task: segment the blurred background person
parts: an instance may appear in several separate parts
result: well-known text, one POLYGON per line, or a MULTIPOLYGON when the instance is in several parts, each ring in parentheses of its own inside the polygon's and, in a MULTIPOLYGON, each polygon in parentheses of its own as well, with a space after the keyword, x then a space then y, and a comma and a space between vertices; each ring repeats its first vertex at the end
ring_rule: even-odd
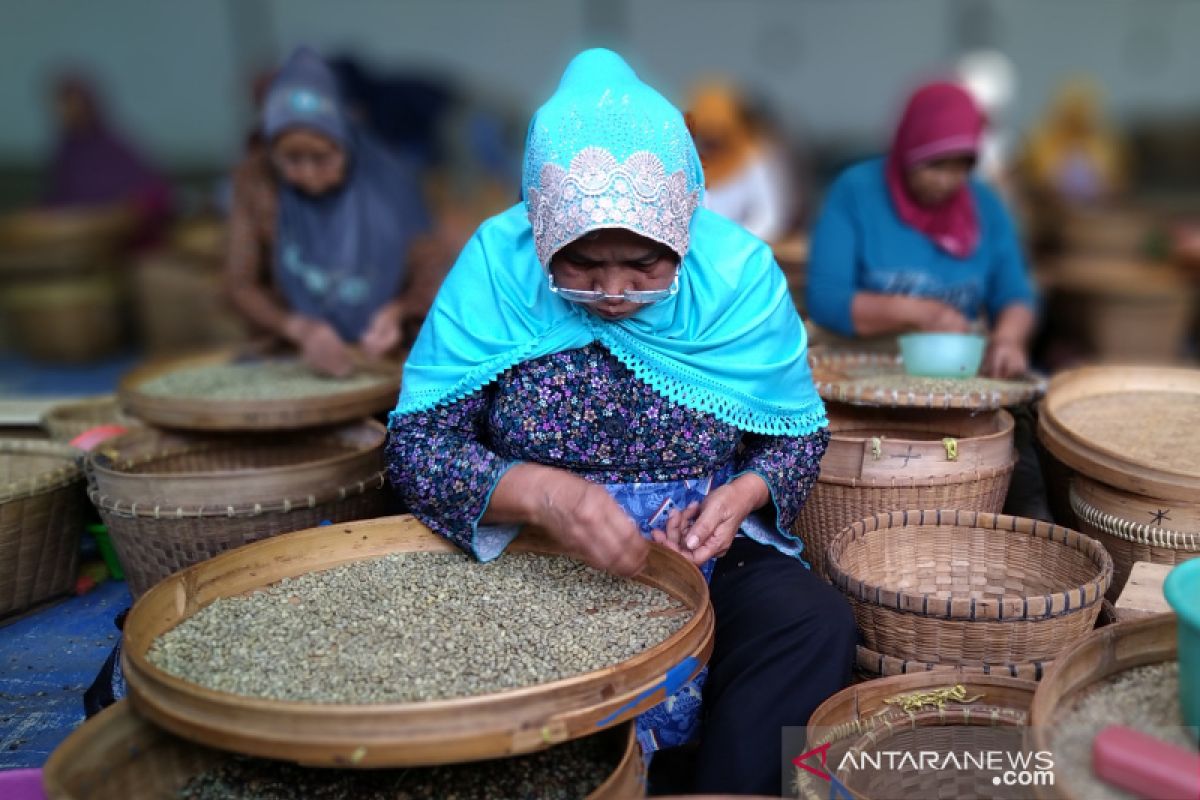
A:
POLYGON ((374 359, 394 351, 427 311, 440 276, 432 251, 420 239, 429 225, 417 170, 391 152, 346 116, 331 69, 314 51, 302 47, 294 52, 276 77, 266 97, 261 122, 262 148, 247 155, 235 175, 225 280, 233 304, 252 324, 299 347, 311 368, 333 375, 346 375, 354 368, 357 352, 374 359))
POLYGON ((1032 132, 1024 157, 1026 176, 1032 190, 1066 205, 1092 205, 1113 200, 1126 189, 1127 179, 1124 147, 1118 135, 1103 119, 1100 90, 1092 81, 1074 77, 1063 84, 1044 119, 1032 132))
POLYGON ((769 243, 777 242, 787 233, 796 206, 788 159, 753 121, 737 91, 730 84, 719 81, 706 81, 697 85, 692 94, 688 119, 703 163, 705 176, 705 207, 740 224, 757 237, 769 243))
POLYGON ((987 328, 990 339, 983 372, 1001 378, 1022 375, 1028 368, 1027 345, 1035 323, 1035 293, 1012 221, 995 193, 971 174, 979 156, 985 117, 965 90, 952 83, 932 83, 918 90, 908 101, 887 155, 846 169, 830 189, 813 234, 807 289, 807 308, 814 322, 844 337, 880 337, 915 331, 966 332, 979 325, 987 328))
POLYGON ((159 238, 170 216, 172 192, 167 180, 130 138, 116 129, 107 118, 98 91, 92 82, 80 72, 67 72, 55 81, 52 94, 53 110, 58 139, 47 166, 48 182, 43 204, 53 209, 104 211, 131 216, 135 245, 150 245, 159 238))

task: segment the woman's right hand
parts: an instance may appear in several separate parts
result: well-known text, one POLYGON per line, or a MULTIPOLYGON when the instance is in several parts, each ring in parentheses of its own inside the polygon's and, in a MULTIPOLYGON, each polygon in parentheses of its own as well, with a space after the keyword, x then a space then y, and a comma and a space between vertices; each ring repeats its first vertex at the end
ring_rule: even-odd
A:
POLYGON ((631 576, 639 572, 645 564, 650 545, 641 535, 637 525, 603 487, 563 470, 548 470, 540 479, 541 493, 534 522, 549 533, 570 552, 595 568, 619 575, 631 576))
POLYGON ((913 318, 918 330, 922 332, 951 333, 968 333, 971 329, 971 323, 957 308, 939 301, 923 298, 915 299, 917 304, 913 318))
POLYGON ((354 365, 349 347, 329 324, 322 321, 297 316, 289 319, 285 333, 289 339, 300 347, 305 364, 316 372, 336 377, 346 377, 352 372, 354 365))

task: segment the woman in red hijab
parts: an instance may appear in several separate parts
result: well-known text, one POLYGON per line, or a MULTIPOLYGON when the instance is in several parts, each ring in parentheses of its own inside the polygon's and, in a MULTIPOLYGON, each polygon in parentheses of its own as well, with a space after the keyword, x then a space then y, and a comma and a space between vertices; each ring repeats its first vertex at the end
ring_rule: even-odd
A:
POLYGON ((983 371, 995 377, 1011 377, 1027 371, 1026 349, 1035 321, 1035 295, 1014 226, 998 197, 972 174, 987 120, 967 93, 954 83, 932 83, 921 88, 909 99, 887 155, 851 167, 831 186, 812 238, 807 293, 807 305, 814 322, 844 336, 872 337, 916 331, 964 332, 983 322, 991 339, 983 371))

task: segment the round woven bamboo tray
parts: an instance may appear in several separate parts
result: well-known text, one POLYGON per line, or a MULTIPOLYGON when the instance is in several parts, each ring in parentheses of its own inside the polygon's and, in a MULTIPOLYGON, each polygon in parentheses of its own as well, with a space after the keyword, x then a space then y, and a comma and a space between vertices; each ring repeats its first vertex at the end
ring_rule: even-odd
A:
MULTIPOLYGON (((43 788, 49 800, 166 800, 174 797, 191 778, 228 760, 229 753, 200 746, 167 733, 139 717, 126 701, 122 701, 108 708, 75 730, 50 756, 43 770, 43 788)), ((608 779, 589 796, 587 800, 621 800, 644 797, 644 781, 641 755, 631 722, 601 733, 610 740, 614 753, 621 753, 620 762, 608 779)))
MULTIPOLYGON (((1177 620, 1175 614, 1161 614, 1149 618, 1114 624, 1094 632, 1063 652, 1052 671, 1038 685, 1030 713, 1030 737, 1033 750, 1051 750, 1055 722, 1060 709, 1068 707, 1082 692, 1119 673, 1136 667, 1172 661, 1177 658, 1177 620)), ((1038 796, 1047 800, 1089 800, 1060 781, 1055 781, 1055 786, 1038 788, 1038 796)))
POLYGON ((1113 559, 1114 578, 1106 596, 1113 601, 1120 596, 1134 564, 1139 561, 1175 565, 1192 558, 1200 557, 1200 502, 1160 501, 1120 491, 1077 474, 1071 484, 1070 501, 1081 531, 1099 540, 1113 559))
POLYGON ((1200 370, 1156 367, 1086 367, 1061 373, 1052 380, 1039 417, 1039 438, 1050 453, 1075 472, 1119 490, 1154 499, 1193 502, 1200 496, 1200 420, 1200 389, 1200 370))
MULTIPOLYGON (((878 679, 850 686, 827 699, 812 713, 806 728, 808 751, 827 745, 825 770, 836 777, 856 797, 988 797, 970 790, 982 787, 972 784, 949 794, 935 790, 930 773, 892 772, 892 790, 880 793, 849 770, 837 770, 844 756, 852 750, 867 750, 879 747, 882 741, 893 738, 894 750, 944 750, 1012 749, 1021 745, 1020 726, 1025 724, 1037 683, 1033 681, 957 670, 915 673, 878 679), (921 734, 918 742, 905 742, 901 737, 917 728, 921 734)), ((830 797, 830 783, 797 766, 796 786, 802 799, 825 800, 830 797)), ((964 780, 964 775, 947 771, 944 777, 964 780)), ((804 762, 816 768, 820 763, 814 756, 804 762)), ((990 790, 991 774, 985 779, 990 790)), ((965 776, 973 782, 979 776, 965 776)))
POLYGON ((217 400, 202 397, 190 398, 151 395, 141 390, 140 386, 147 381, 180 369, 222 364, 254 358, 234 349, 159 361, 135 370, 122 379, 119 390, 120 402, 130 413, 152 424, 172 429, 206 431, 245 431, 288 430, 349 421, 385 411, 394 406, 399 392, 401 374, 398 366, 394 375, 380 375, 377 384, 318 397, 265 400, 217 400))
POLYGON ((83 528, 86 503, 82 471, 78 464, 81 453, 62 444, 21 439, 0 439, 0 617, 21 611, 73 589, 77 573, 79 542, 83 528))
POLYGON ((104 425, 117 425, 125 427, 140 426, 140 422, 124 414, 121 410, 114 395, 103 395, 55 405, 41 417, 41 425, 52 438, 59 441, 69 442, 90 429, 104 425))
POLYGON ((975 665, 1051 660, 1064 647, 1093 628, 1112 575, 1112 560, 1097 541, 1074 531, 1038 521, 1002 515, 947 510, 894 512, 870 517, 847 528, 830 546, 828 566, 833 582, 849 597, 865 646, 884 655, 924 662, 975 665))
POLYGON ((998 410, 976 414, 918 409, 878 409, 850 406, 829 407, 831 440, 821 463, 820 475, 794 526, 794 531, 805 543, 805 557, 819 574, 826 575, 826 552, 833 539, 849 524, 880 513, 911 508, 951 508, 995 513, 1001 511, 1017 458, 1013 448, 1014 422, 1008 411, 998 410))
MULTIPOLYGON (((243 697, 207 689, 160 671, 145 656, 157 637, 218 598, 250 592, 289 577, 395 552, 455 552, 454 546, 408 515, 303 531, 242 548, 197 565, 160 583, 136 602, 125 625, 122 662, 134 708, 154 723, 195 742, 248 754, 320 766, 411 766, 479 760, 536 751, 631 719, 665 699, 665 687, 696 675, 711 653, 714 622, 705 581, 694 565, 665 548, 654 546, 638 580, 664 590, 693 609, 693 617, 672 637, 624 662, 608 668, 528 688, 472 697, 416 703, 363 705, 306 703, 243 697)), ((525 533, 510 547, 549 554, 562 552, 548 536, 525 533)))
POLYGON ((821 349, 810 352, 810 363, 816 388, 821 397, 827 401, 877 407, 985 410, 1022 404, 1038 398, 1045 390, 1045 380, 1036 376, 1017 381, 989 382, 984 390, 972 379, 955 382, 948 380, 939 381, 939 385, 959 384, 959 388, 931 391, 909 391, 896 388, 895 383, 906 375, 899 356, 880 352, 849 352, 831 349, 821 349))
POLYGON ((387 510, 382 448, 387 433, 380 423, 369 420, 338 427, 299 432, 287 437, 174 434, 148 429, 135 430, 106 441, 86 459, 91 498, 105 521, 125 569, 130 591, 137 596, 172 573, 229 549, 280 533, 311 527, 326 521, 339 522, 378 516, 387 510))

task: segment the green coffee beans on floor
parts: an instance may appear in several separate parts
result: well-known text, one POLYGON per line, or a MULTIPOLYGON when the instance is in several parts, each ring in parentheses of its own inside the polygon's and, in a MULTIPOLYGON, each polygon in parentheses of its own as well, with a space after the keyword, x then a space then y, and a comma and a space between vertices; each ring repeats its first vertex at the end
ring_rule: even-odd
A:
POLYGON ((1177 660, 1125 670, 1095 686, 1087 688, 1077 700, 1057 713, 1054 719, 1050 745, 1054 758, 1057 786, 1075 796, 1095 800, 1126 800, 1130 795, 1099 780, 1092 771, 1092 747, 1096 735, 1108 725, 1123 725, 1186 748, 1194 747, 1183 721, 1179 705, 1179 666, 1177 660))
POLYGON ((267 360, 255 362, 216 364, 192 367, 166 373, 146 381, 138 387, 142 393, 159 397, 200 398, 228 401, 277 400, 324 396, 377 386, 390 380, 376 373, 360 372, 345 378, 334 378, 315 374, 298 360, 267 360))
POLYGON ((620 755, 611 737, 600 735, 570 742, 530 755, 478 763, 422 768, 379 770, 337 770, 306 768, 281 762, 235 757, 192 778, 176 795, 181 800, 584 800, 617 769, 620 755))
POLYGON ((159 637, 146 654, 151 663, 170 674, 211 689, 240 695, 303 702, 367 704, 429 701, 491 693, 545 683, 615 665, 667 639, 686 624, 692 611, 667 593, 635 581, 607 574, 565 557, 513 552, 485 565, 461 553, 402 553, 358 562, 281 581, 253 594, 219 599, 159 637))

